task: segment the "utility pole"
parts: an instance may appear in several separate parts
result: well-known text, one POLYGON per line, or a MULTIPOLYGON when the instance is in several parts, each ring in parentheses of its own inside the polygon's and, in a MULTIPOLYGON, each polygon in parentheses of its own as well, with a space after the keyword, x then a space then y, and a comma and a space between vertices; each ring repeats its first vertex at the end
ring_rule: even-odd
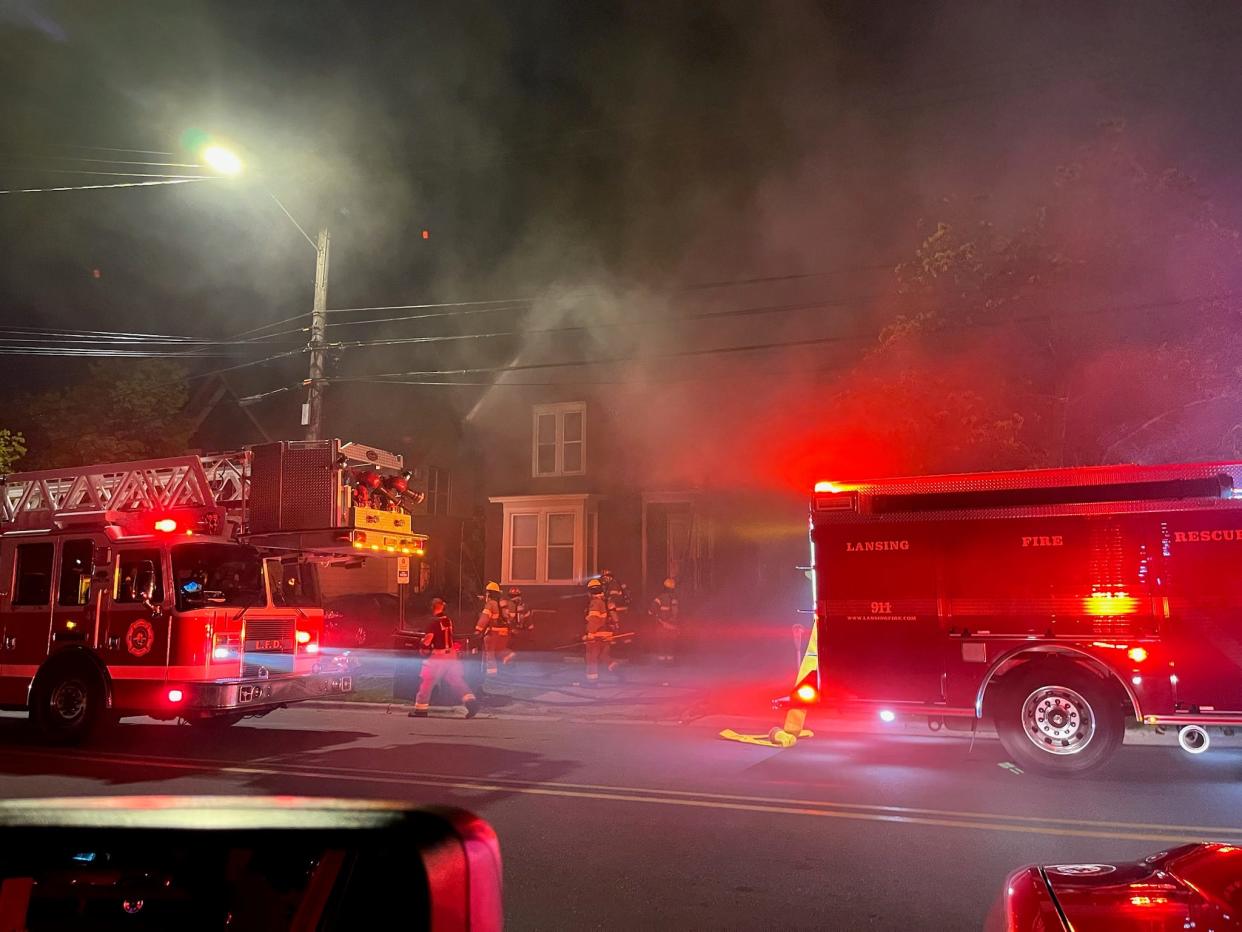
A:
POLYGON ((309 347, 310 359, 307 402, 304 407, 302 421, 306 429, 306 440, 322 440, 322 413, 325 367, 325 338, 330 241, 327 228, 320 230, 316 247, 316 272, 309 347))

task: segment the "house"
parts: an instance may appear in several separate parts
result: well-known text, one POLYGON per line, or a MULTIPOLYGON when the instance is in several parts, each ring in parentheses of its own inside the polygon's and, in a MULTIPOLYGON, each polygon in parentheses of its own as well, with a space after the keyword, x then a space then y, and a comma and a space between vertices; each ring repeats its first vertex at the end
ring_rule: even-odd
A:
POLYGON ((798 619, 796 612, 806 604, 806 579, 796 565, 805 562, 805 501, 783 497, 779 501, 714 486, 707 475, 696 477, 664 469, 661 450, 679 441, 676 426, 659 441, 636 443, 649 413, 590 386, 531 387, 500 383, 477 406, 470 425, 482 457, 479 486, 487 496, 485 575, 505 587, 520 586, 531 606, 556 613, 536 622, 538 646, 569 642, 581 631, 585 582, 606 568, 631 588, 635 610, 626 625, 644 626, 646 606, 668 576, 677 580, 683 606, 701 618, 738 620, 760 616, 777 629, 798 619), (771 528, 777 513, 787 518, 777 533, 756 533, 755 528, 771 528))

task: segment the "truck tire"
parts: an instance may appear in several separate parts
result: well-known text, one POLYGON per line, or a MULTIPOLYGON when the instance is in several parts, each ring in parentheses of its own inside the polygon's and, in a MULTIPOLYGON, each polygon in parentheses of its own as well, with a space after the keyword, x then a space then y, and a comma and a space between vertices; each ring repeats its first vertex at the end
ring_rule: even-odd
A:
POLYGON ((1071 663, 1029 663, 1004 678, 994 709, 994 720, 1002 745, 1019 767, 1048 775, 1071 776, 1087 773, 1105 764, 1121 744, 1124 737, 1124 716, 1121 696, 1115 685, 1071 663))
POLYGON ((51 664, 39 673, 33 686, 31 696, 30 717, 41 735, 50 742, 60 744, 76 744, 85 741, 106 718, 106 689, 101 673, 84 659, 51 664))

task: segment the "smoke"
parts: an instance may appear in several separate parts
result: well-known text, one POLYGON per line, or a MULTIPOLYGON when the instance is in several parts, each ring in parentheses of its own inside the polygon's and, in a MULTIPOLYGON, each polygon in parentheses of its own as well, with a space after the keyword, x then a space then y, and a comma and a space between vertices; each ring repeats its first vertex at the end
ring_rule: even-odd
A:
MULTIPOLYGON (((610 464, 643 488, 728 487, 797 494, 821 477, 1032 465, 1173 453, 1137 428, 1166 409, 1204 452, 1230 430, 1206 402, 1234 370, 1228 299, 1237 282, 1237 120, 1221 119, 1241 88, 1228 54, 1242 14, 1231 8, 1155 4, 1051 12, 1018 4, 930 4, 913 11, 859 3, 455 4, 384 10, 340 2, 310 3, 296 19, 274 1, 232 5, 184 0, 117 13, 65 5, 7 7, 0 38, 14 64, 2 113, 24 152, 45 161, 105 145, 177 152, 184 131, 200 127, 242 148, 255 180, 0 205, 0 223, 14 248, 0 271, 12 315, 223 335, 308 309, 314 255, 266 194, 275 192, 311 234, 322 224, 334 233, 330 304, 347 307, 512 297, 533 299, 529 311, 334 330, 343 339, 523 329, 516 337, 344 352, 335 375, 503 367, 606 358, 609 365, 509 371, 490 389, 334 387, 328 412, 340 424, 406 438, 466 422, 519 461, 528 453, 531 402, 586 399, 602 416, 610 464), (61 34, 33 31, 11 11, 46 10, 61 34), (778 343, 785 349, 691 356, 697 350, 778 343)), ((301 377, 298 360, 239 376, 260 391, 301 377)))

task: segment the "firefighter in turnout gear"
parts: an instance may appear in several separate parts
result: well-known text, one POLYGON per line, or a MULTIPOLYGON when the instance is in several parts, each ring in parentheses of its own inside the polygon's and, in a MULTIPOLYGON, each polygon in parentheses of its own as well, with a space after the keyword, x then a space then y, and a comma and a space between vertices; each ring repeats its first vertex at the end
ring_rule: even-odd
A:
POLYGON ((485 674, 490 677, 498 675, 500 662, 508 662, 509 646, 511 632, 510 603, 503 597, 499 583, 489 581, 485 590, 483 607, 476 625, 476 632, 483 637, 485 674))
POLYGON ((588 604, 585 615, 586 631, 584 635, 587 678, 589 684, 598 683, 601 664, 611 670, 616 666, 611 661, 611 640, 617 628, 617 622, 609 600, 606 595, 603 583, 598 579, 591 579, 587 585, 588 604))
POLYGON ((510 648, 502 659, 502 664, 508 664, 517 656, 514 649, 520 639, 523 647, 528 646, 527 633, 533 630, 534 626, 532 621, 533 611, 525 602, 521 589, 517 586, 511 586, 508 591, 508 601, 511 633, 510 640, 510 648))
POLYGON ((613 620, 619 629, 629 609, 631 601, 629 587, 616 579, 611 570, 606 569, 601 572, 599 580, 603 588, 605 597, 609 604, 613 620))
POLYGON ((657 657, 662 662, 673 662, 680 629, 679 604, 676 594, 676 580, 670 577, 664 580, 662 592, 653 599, 647 612, 656 621, 656 631, 657 657))
POLYGON ((431 693, 437 684, 444 683, 458 693, 466 709, 466 718, 472 718, 478 713, 478 701, 465 682, 455 646, 452 620, 446 613, 446 602, 439 597, 432 600, 432 616, 422 640, 422 645, 425 656, 421 671, 419 688, 416 696, 414 709, 409 713, 409 717, 428 717, 431 693))

